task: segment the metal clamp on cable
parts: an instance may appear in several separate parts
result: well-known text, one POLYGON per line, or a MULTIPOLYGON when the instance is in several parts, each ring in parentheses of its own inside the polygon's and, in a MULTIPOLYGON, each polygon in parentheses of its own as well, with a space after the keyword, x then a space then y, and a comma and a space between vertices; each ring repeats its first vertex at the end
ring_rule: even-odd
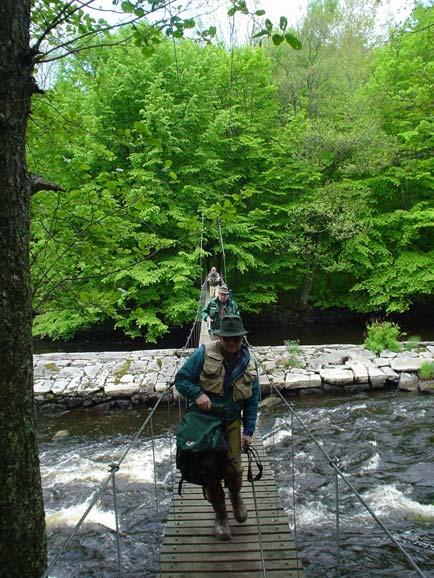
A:
POLYGON ((109 470, 111 474, 118 472, 120 468, 119 464, 115 463, 111 463, 110 465, 109 463, 109 470))
POLYGON ((334 468, 339 468, 339 459, 340 458, 336 457, 334 459, 329 462, 329 465, 334 468))

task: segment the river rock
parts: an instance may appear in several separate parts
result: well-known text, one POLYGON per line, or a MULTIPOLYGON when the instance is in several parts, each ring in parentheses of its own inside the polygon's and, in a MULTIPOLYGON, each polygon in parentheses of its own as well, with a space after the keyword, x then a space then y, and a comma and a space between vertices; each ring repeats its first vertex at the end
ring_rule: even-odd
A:
POLYGON ((155 384, 155 392, 159 394, 165 392, 163 391, 168 391, 167 384, 167 382, 159 381, 155 384))
POLYGON ((259 402, 259 407, 262 409, 267 407, 271 407, 280 403, 280 398, 276 396, 269 396, 259 402))
POLYGON ((139 360, 135 360, 130 364, 129 368, 129 372, 130 371, 133 373, 143 373, 147 370, 148 363, 147 361, 139 360))
POLYGON ((80 387, 82 379, 80 375, 76 375, 70 382, 67 388, 67 395, 77 395, 77 393, 80 387))
POLYGON ((300 395, 323 395, 324 391, 322 387, 310 387, 308 388, 301 388, 297 390, 300 395))
POLYGON ((374 358, 375 358, 375 354, 369 350, 362 348, 358 348, 356 349, 351 349, 347 351, 347 355, 351 361, 358 363, 361 362, 368 361, 374 358))
POLYGON ((434 394, 434 380, 420 380, 418 386, 419 384, 419 390, 421 393, 428 394, 434 394))
POLYGON ((34 393, 41 394, 45 394, 50 392, 52 387, 53 383, 51 380, 37 379, 34 383, 34 393))
POLYGON ((284 372, 279 370, 280 371, 275 371, 274 373, 269 376, 270 381, 275 385, 279 384, 284 385, 285 381, 285 374, 284 372))
POLYGON ((76 377, 77 376, 82 376, 83 372, 81 368, 78 368, 70 366, 65 366, 57 373, 56 380, 57 378, 64 379, 72 379, 76 377))
POLYGON ((397 356, 396 358, 392 359, 391 364, 391 368, 396 371, 401 372, 415 372, 419 370, 422 363, 422 360, 418 357, 410 357, 406 356, 406 357, 397 356))
POLYGON ((323 367, 331 365, 340 365, 344 363, 349 357, 347 353, 341 352, 334 352, 332 349, 333 352, 322 355, 319 360, 322 364, 323 367))
POLYGON ((320 375, 312 373, 311 374, 299 373, 288 373, 285 378, 285 389, 294 389, 314 387, 321 387, 321 379, 320 375))
POLYGON ((399 378, 399 374, 394 371, 391 367, 386 366, 381 368, 384 373, 386 374, 387 380, 388 381, 394 382, 398 382, 399 378))
POLYGON ((360 363, 352 363, 351 361, 346 363, 353 373, 354 375, 354 380, 356 384, 368 383, 368 372, 366 366, 360 363))
POLYGON ((70 434, 69 434, 68 430, 59 430, 53 435, 52 439, 53 441, 56 440, 61 440, 66 438, 69 437, 70 434))
POLYGON ((265 369, 265 372, 268 373, 272 371, 276 368, 276 361, 274 360, 270 360, 272 361, 268 361, 263 364, 265 369))
POLYGON ((104 364, 100 363, 95 363, 91 365, 87 365, 84 369, 85 374, 91 379, 94 379, 102 368, 104 364))
POLYGON ((94 381, 85 376, 82 379, 79 387, 76 393, 82 397, 94 396, 104 388, 97 382, 99 381, 94 381))
POLYGON ((380 368, 373 366, 368 366, 368 370, 369 382, 372 388, 377 389, 375 388, 380 388, 384 386, 387 379, 386 375, 380 368))
POLYGON ((398 387, 400 391, 404 391, 417 392, 418 390, 418 383, 417 376, 413 374, 402 372, 399 377, 399 382, 398 387))
POLYGON ((110 402, 110 408, 112 409, 116 409, 129 410, 133 408, 133 405, 131 401, 127 399, 115 399, 110 402))
POLYGON ((128 396, 128 397, 137 393, 137 386, 132 383, 114 383, 112 384, 107 384, 104 388, 104 392, 107 396, 114 397, 128 396))
POLYGON ((336 385, 331 385, 327 383, 324 383, 323 388, 325 393, 332 394, 341 394, 344 392, 344 388, 336 385))
POLYGON ((54 395, 58 395, 63 393, 68 386, 70 381, 67 379, 56 379, 52 385, 51 390, 54 395))
POLYGON ((411 350, 404 350, 406 351, 400 352, 397 356, 397 357, 408 358, 416 358, 419 356, 418 352, 411 350))
POLYGON ((353 383, 354 379, 353 371, 346 369, 320 369, 320 375, 325 383, 336 385, 344 385, 353 383))
POLYGON ((398 353, 387 350, 385 350, 381 352, 381 357, 386 358, 387 358, 391 359, 396 357, 398 353))
POLYGON ((345 385, 344 388, 345 393, 358 393, 360 392, 369 390, 369 385, 368 381, 363 383, 357 383, 350 385, 345 385))
POLYGON ((378 358, 376 358, 375 357, 374 362, 377 367, 381 367, 390 366, 390 359, 382 357, 378 358))
POLYGON ((77 397, 75 398, 68 398, 65 400, 66 406, 69 409, 74 409, 82 405, 82 399, 77 397))

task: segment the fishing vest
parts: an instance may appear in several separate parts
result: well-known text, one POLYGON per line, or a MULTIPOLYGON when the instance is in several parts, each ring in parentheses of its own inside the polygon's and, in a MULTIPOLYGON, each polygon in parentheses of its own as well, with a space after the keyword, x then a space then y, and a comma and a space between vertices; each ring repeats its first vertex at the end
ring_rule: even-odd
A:
MULTIPOLYGON (((224 386, 225 370, 223 362, 224 358, 221 352, 221 346, 219 341, 215 341, 205 345, 205 352, 203 369, 199 377, 199 383, 202 389, 206 392, 221 396, 224 394, 224 386)), ((239 401, 249 399, 252 395, 253 383, 257 377, 256 366, 254 361, 250 358, 249 362, 242 375, 235 380, 232 384, 233 390, 233 401, 239 401)))

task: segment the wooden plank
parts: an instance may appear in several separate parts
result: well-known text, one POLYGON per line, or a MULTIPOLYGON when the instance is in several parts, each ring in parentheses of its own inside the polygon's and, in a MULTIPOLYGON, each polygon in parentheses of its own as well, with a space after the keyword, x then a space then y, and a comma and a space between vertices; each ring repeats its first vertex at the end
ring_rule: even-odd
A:
MULTIPOLYGON (((267 578, 304 578, 304 574, 302 570, 267 570, 267 578)), ((173 571, 165 571, 160 573, 161 578, 191 578, 192 574, 190 571, 184 572, 178 572, 171 570, 173 571)), ((247 571, 249 572, 238 571, 236 577, 237 578, 263 578, 263 572, 257 572, 247 571)), ((231 572, 223 572, 217 571, 212 573, 212 578, 231 578, 231 572)), ((210 578, 210 572, 194 572, 194 578, 210 578)))
MULTIPOLYGON (((253 551, 244 549, 240 551, 238 546, 237 550, 228 548, 224 551, 213 551, 208 552, 206 558, 208 563, 214 563, 222 561, 230 561, 235 559, 238 561, 261 561, 261 556, 258 550, 253 551)), ((182 553, 178 552, 163 552, 160 556, 160 563, 170 563, 174 562, 178 563, 185 562, 195 563, 204 561, 204 556, 203 552, 186 552, 182 553)), ((270 560, 279 559, 281 560, 296 559, 296 552, 293 550, 274 550, 272 551, 264 551, 264 560, 270 560)))
MULTIPOLYGON (((174 561, 169 563, 165 562, 160 562, 160 572, 169 572, 174 569, 177 572, 185 572, 190 571, 193 576, 197 572, 207 572, 212 575, 215 572, 221 572, 225 570, 233 574, 239 572, 261 570, 262 566, 260 559, 256 560, 245 560, 233 559, 228 561, 222 560, 217 563, 210 561, 210 562, 202 560, 194 563, 174 561)), ((297 561, 292 559, 271 560, 265 562, 265 566, 267 570, 284 570, 297 568, 297 561)))
MULTIPOLYGON (((221 544, 223 542, 217 542, 214 534, 197 536, 195 535, 186 537, 176 533, 172 535, 165 535, 163 548, 167 545, 185 545, 191 547, 195 545, 221 544)), ((233 533, 231 541, 226 543, 239 544, 249 544, 259 544, 259 535, 240 534, 234 535, 233 533)), ((285 531, 284 533, 264 534, 261 535, 262 542, 266 545, 269 542, 279 542, 287 540, 290 540, 293 545, 292 537, 288 538, 289 534, 285 531)))
MULTIPOLYGON (((208 542, 208 548, 204 542, 200 552, 214 553, 212 552, 240 552, 240 547, 239 542, 232 541, 226 542, 218 542, 217 544, 215 540, 211 542, 208 542)), ((295 545, 291 538, 286 540, 274 541, 276 540, 265 542, 264 549, 268 554, 269 552, 282 550, 289 553, 295 552, 295 545)), ((196 554, 191 543, 187 544, 170 544, 166 543, 163 547, 161 554, 176 554, 174 553, 194 555, 196 554)), ((243 545, 242 550, 244 552, 258 552, 257 547, 259 541, 253 539, 243 545)))
POLYGON ((263 578, 260 543, 262 543, 267 578, 304 578, 304 574, 288 523, 288 516, 280 504, 274 478, 259 439, 256 443, 261 453, 266 473, 263 479, 255 484, 255 499, 251 484, 245 482, 241 493, 249 512, 249 518, 245 523, 239 524, 234 520, 230 502, 227 498, 228 518, 233 538, 227 542, 218 541, 214 534, 214 515, 211 505, 205 500, 200 487, 189 484, 183 486, 182 496, 174 495, 165 530, 164 540, 160 556, 160 578, 167 578, 263 578), (257 506, 259 525, 258 530, 255 506, 257 506))
MULTIPOLYGON (((203 528, 209 527, 211 524, 214 528, 214 518, 208 517, 208 519, 196 519, 189 517, 183 517, 182 519, 176 520, 168 520, 165 528, 178 528, 182 526, 184 528, 195 528, 199 531, 203 528)), ((288 522, 287 518, 269 517, 259 516, 259 519, 261 526, 273 525, 279 524, 287 526, 288 522)), ((249 518, 243 523, 243 527, 257 526, 256 515, 249 518)))
POLYGON ((206 322, 202 320, 201 327, 199 341, 199 345, 210 343, 211 340, 209 335, 208 326, 206 322))

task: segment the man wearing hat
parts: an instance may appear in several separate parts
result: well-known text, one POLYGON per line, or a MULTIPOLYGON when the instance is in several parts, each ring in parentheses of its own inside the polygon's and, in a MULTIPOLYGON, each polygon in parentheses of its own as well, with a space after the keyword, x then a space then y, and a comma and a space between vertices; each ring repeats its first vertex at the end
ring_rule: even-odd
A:
POLYGON ((209 301, 201 312, 202 319, 211 322, 210 329, 211 335, 214 335, 220 326, 221 319, 227 315, 239 315, 239 309, 236 303, 231 298, 227 285, 224 284, 218 287, 218 294, 216 298, 209 301))
MULTIPOLYGON (((195 407, 204 412, 211 412, 213 403, 223 404, 226 412, 228 435, 228 453, 229 463, 224 476, 225 485, 228 489, 235 519, 240 523, 246 521, 248 514, 244 503, 240 496, 242 481, 241 447, 251 445, 257 417, 259 397, 259 385, 256 365, 243 338, 246 333, 240 316, 226 316, 221 321, 220 328, 214 332, 218 339, 195 350, 175 376, 175 385, 180 394, 188 400, 189 408, 195 407)), ((231 531, 228 523, 224 492, 220 479, 206 488, 206 495, 215 512, 215 534, 218 539, 227 540, 231 539, 231 531)))

